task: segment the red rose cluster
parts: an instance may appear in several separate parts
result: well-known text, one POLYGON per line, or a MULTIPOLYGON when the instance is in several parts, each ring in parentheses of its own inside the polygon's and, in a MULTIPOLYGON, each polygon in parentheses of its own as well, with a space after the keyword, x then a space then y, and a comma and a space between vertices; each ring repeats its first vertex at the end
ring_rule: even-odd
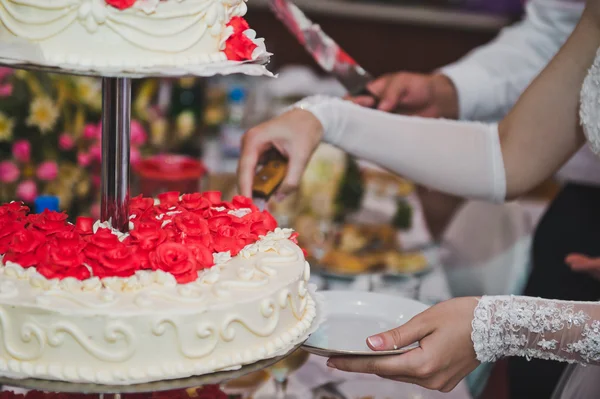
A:
POLYGON ((198 271, 213 266, 213 253, 229 251, 233 257, 247 245, 251 244, 277 227, 275 219, 267 212, 258 210, 249 198, 238 196, 230 202, 222 201, 220 192, 210 192, 180 195, 177 191, 159 195, 160 205, 154 205, 154 199, 139 196, 130 200, 130 220, 133 225, 129 235, 122 241, 108 229, 102 228, 93 233, 94 221, 90 218, 78 218, 75 225, 67 223, 67 214, 47 211, 40 214, 29 214, 29 208, 16 202, 0 206, 0 254, 4 254, 4 262, 11 261, 19 264, 24 268, 35 267, 39 273, 50 279, 76 278, 82 280, 92 277, 129 277, 139 270, 160 270, 172 274, 181 285, 196 280, 198 271), (232 211, 245 210, 237 215, 232 211))
POLYGON ((227 39, 226 44, 225 53, 228 59, 234 61, 242 61, 251 60, 253 51, 257 48, 257 45, 243 33, 249 29, 249 25, 245 19, 241 17, 233 17, 227 25, 229 27, 233 27, 233 34, 227 39))

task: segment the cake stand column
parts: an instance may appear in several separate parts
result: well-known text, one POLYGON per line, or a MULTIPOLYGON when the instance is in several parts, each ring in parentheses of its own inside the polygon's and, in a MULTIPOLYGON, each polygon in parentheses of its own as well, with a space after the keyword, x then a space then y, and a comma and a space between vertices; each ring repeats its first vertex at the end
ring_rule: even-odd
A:
POLYGON ((103 78, 102 85, 102 152, 101 187, 101 221, 109 221, 114 228, 122 232, 128 232, 128 209, 130 182, 130 128, 131 106, 131 80, 127 78, 103 78))

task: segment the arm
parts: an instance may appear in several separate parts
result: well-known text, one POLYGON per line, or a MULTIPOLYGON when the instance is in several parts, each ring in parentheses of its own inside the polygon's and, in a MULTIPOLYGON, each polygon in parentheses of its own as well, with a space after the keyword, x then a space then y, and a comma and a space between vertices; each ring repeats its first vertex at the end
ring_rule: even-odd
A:
POLYGON ((516 356, 582 363, 600 364, 600 302, 582 303, 522 297, 483 297, 475 309, 471 335, 478 360, 482 362, 492 362, 506 356, 516 356))
POLYGON ((487 121, 497 121, 506 115, 526 88, 555 55, 571 33, 581 17, 584 7, 584 2, 578 2, 555 0, 532 0, 527 3, 524 20, 502 30, 496 39, 488 44, 476 49, 455 63, 441 68, 438 72, 444 74, 453 82, 456 92, 460 119, 487 121))
POLYGON ((420 184, 456 195, 499 200, 506 196, 513 198, 526 192, 554 173, 585 142, 578 123, 579 92, 586 73, 600 44, 600 30, 592 9, 598 6, 593 2, 565 46, 525 92, 511 112, 498 126, 473 123, 423 119, 386 114, 363 108, 338 99, 319 100, 299 105, 314 114, 321 123, 325 140, 360 158, 371 160, 420 184))
POLYGON ((328 361, 328 366, 345 371, 375 374, 393 380, 417 384, 430 389, 449 392, 481 362, 492 362, 507 356, 519 356, 586 364, 600 364, 600 302, 577 302, 557 301, 523 297, 484 297, 480 298, 458 298, 435 305, 398 328, 368 338, 367 343, 374 350, 388 350, 405 347, 419 341, 419 347, 398 356, 333 358, 328 361))

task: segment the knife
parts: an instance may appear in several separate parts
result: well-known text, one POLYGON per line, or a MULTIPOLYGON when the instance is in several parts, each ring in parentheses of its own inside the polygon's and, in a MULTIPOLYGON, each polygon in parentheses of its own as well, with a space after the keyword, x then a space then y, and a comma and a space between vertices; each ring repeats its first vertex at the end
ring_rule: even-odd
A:
POLYGON ((277 150, 271 149, 264 154, 263 157, 264 162, 257 172, 253 181, 252 193, 253 201, 258 208, 262 211, 265 210, 268 201, 275 191, 279 188, 287 173, 287 168, 288 164, 287 159, 282 156, 277 150))
POLYGON ((270 5, 275 14, 321 67, 322 69, 336 77, 339 82, 343 85, 351 96, 371 96, 375 101, 374 109, 379 101, 377 97, 367 89, 367 84, 373 80, 372 76, 366 71, 331 38, 318 25, 309 20, 303 12, 294 4, 288 0, 270 0, 270 5))

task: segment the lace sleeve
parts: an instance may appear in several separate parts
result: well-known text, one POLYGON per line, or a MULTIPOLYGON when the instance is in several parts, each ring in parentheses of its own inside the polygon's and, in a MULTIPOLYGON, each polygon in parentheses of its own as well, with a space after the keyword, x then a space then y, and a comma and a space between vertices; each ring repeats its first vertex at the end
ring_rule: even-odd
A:
POLYGON ((498 201, 505 200, 506 182, 502 154, 497 125, 472 122, 460 122, 448 120, 401 116, 365 108, 338 98, 315 96, 303 100, 293 106, 309 111, 323 124, 324 140, 359 158, 370 161, 420 184, 437 190, 461 196, 498 201))
POLYGON ((475 310, 472 325, 472 338, 478 360, 482 362, 493 362, 502 357, 511 356, 521 356, 529 359, 535 358, 585 364, 600 364, 600 302, 573 302, 511 296, 482 297, 475 310))

